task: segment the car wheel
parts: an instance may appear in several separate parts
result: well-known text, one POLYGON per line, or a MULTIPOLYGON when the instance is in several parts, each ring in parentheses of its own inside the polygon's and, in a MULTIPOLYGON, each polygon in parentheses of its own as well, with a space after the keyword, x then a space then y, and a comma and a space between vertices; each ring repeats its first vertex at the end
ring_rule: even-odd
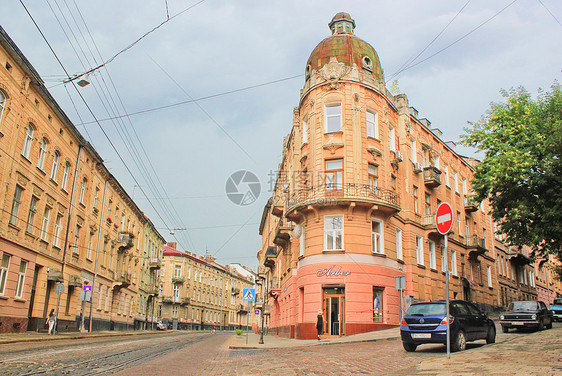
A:
POLYGON ((547 329, 552 329, 553 323, 552 324, 553 320, 550 320, 549 324, 547 325, 546 326, 547 329))
POLYGON ((417 345, 413 343, 403 342, 403 346, 406 351, 409 352, 414 352, 416 350, 417 346, 417 345))
POLYGON ((538 331, 542 331, 544 328, 544 324, 543 320, 540 320, 539 323, 537 330, 538 331))
POLYGON ((486 341, 487 344, 495 343, 496 331, 494 327, 492 326, 490 326, 490 327, 487 334, 486 341))
POLYGON ((503 333, 507 333, 509 332, 509 328, 506 326, 502 326, 502 329, 503 333))
POLYGON ((456 334, 456 335, 452 344, 451 345, 451 349, 453 352, 462 351, 466 349, 466 340, 465 333, 461 330, 459 330, 456 334))

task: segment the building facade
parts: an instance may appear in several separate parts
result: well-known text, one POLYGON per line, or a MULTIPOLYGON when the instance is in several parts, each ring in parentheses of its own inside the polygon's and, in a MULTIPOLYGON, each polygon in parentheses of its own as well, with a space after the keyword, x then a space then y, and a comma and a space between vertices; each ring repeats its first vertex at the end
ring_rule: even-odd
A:
POLYGON ((83 137, 51 96, 37 72, 0 26, 0 180, 0 259, 0 332, 6 332, 45 329, 45 317, 54 309, 57 314, 57 331, 75 331, 82 325, 87 329, 132 329, 139 302, 139 278, 147 264, 142 261, 145 216, 105 166, 103 160, 83 137), (84 286, 89 286, 91 293, 83 293, 84 286))
POLYGON ((255 306, 253 302, 249 303, 242 300, 242 293, 244 288, 253 288, 254 284, 253 278, 237 272, 235 268, 219 265, 211 255, 199 256, 190 252, 178 251, 176 243, 169 243, 164 247, 162 267, 160 277, 161 296, 159 300, 158 317, 171 328, 201 330, 229 330, 246 326, 249 320, 248 311, 255 306))
POLYGON ((386 88, 378 55, 372 46, 354 35, 355 22, 347 13, 338 13, 329 24, 332 35, 320 42, 308 59, 298 107, 294 109, 292 129, 283 142, 283 155, 273 196, 264 209, 260 228, 262 247, 258 254, 263 285, 263 298, 269 305, 268 329, 280 335, 305 339, 316 338, 316 321, 319 310, 324 316, 324 333, 328 335, 348 335, 399 325, 401 306, 413 301, 445 298, 445 259, 450 271, 450 297, 470 300, 489 310, 498 305, 498 287, 491 220, 486 213, 487 203, 473 203, 470 186, 473 170, 470 162, 456 153, 454 143, 443 141, 441 132, 409 105, 406 94, 392 95, 386 88), (440 202, 447 202, 453 207, 454 227, 449 235, 448 254, 444 253, 444 239, 436 229, 434 214, 440 202), (395 283, 396 277, 406 277, 405 298, 402 303, 395 283))

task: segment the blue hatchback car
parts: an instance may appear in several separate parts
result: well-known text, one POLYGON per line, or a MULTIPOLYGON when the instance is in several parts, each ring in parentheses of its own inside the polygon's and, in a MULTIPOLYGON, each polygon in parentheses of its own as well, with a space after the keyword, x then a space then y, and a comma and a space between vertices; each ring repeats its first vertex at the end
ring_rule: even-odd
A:
MULTIPOLYGON (((432 301, 412 304, 407 311, 401 323, 401 337, 404 349, 409 352, 415 351, 420 344, 439 343, 446 344, 446 330, 447 322, 445 301, 432 301)), ((489 343, 495 343, 496 331, 494 323, 474 305, 469 302, 453 299, 450 303, 450 339, 452 351, 460 351, 465 349, 468 342, 484 339, 489 343)))

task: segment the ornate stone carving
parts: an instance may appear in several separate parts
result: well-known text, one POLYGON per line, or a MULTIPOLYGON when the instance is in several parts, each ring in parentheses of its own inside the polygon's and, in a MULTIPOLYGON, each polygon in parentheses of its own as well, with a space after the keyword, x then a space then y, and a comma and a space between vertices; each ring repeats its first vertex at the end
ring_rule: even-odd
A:
POLYGON ((24 188, 25 188, 27 184, 29 181, 29 179, 20 172, 18 171, 17 170, 16 175, 17 183, 24 188))
POLYGON ((340 79, 347 75, 351 72, 351 67, 347 67, 344 63, 341 63, 337 61, 336 57, 331 57, 329 63, 327 64, 318 71, 321 78, 328 82, 330 86, 330 90, 335 90, 340 79))
POLYGON ((368 147, 367 150, 374 156, 372 157, 376 159, 377 156, 381 156, 382 155, 382 151, 374 147, 368 147))

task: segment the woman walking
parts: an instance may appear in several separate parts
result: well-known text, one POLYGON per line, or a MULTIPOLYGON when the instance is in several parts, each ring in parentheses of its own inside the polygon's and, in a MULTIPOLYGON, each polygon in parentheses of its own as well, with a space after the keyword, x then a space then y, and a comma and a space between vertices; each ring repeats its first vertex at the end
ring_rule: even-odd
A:
POLYGON ((318 340, 320 340, 320 335, 322 334, 323 326, 323 321, 322 310, 319 310, 318 313, 316 327, 318 335, 318 340))
POLYGON ((56 318, 54 311, 56 310, 52 309, 46 320, 46 324, 48 324, 48 334, 54 334, 54 329, 56 318))

